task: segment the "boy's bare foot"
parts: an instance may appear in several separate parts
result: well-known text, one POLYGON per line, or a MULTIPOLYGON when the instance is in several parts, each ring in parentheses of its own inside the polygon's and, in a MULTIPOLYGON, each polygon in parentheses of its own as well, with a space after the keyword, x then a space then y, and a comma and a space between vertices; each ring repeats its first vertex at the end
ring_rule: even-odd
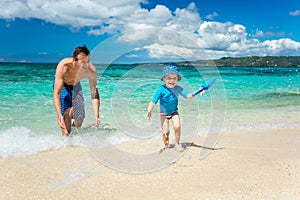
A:
POLYGON ((176 143, 175 146, 176 151, 181 152, 182 152, 186 149, 180 144, 176 143))

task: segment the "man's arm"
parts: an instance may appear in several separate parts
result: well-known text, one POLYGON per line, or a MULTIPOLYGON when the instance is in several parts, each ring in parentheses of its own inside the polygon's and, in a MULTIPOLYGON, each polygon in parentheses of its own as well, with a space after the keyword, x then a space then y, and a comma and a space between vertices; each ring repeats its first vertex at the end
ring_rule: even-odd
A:
POLYGON ((61 69, 60 65, 59 63, 56 71, 55 80, 54 88, 53 97, 54 106, 57 114, 58 119, 58 123, 61 129, 66 129, 64 121, 64 119, 61 113, 62 110, 61 105, 60 96, 64 83, 63 79, 62 74, 63 73, 61 69))
POLYGON ((91 95, 93 108, 95 120, 95 126, 93 127, 97 128, 99 126, 100 122, 99 112, 100 106, 100 97, 97 84, 97 74, 96 69, 93 65, 93 72, 91 76, 90 75, 89 80, 91 95))

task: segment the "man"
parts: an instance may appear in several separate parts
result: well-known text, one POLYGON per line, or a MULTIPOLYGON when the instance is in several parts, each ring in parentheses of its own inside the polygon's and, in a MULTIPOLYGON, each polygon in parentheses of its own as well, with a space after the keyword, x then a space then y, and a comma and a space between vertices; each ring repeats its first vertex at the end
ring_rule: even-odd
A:
MULTIPOLYGON (((78 46, 73 52, 72 58, 66 58, 60 61, 57 66, 56 71, 53 96, 54 106, 56 110, 58 118, 58 124, 62 131, 62 136, 69 136, 71 129, 71 123, 74 110, 72 101, 74 93, 74 86, 78 86, 80 80, 87 78, 89 79, 89 82, 92 100, 93 110, 94 111, 95 123, 94 127, 96 128, 100 125, 99 113, 100 103, 100 99, 97 86, 97 74, 95 66, 90 62, 90 52, 86 46, 78 46)), ((76 117, 74 124, 76 126, 81 126, 82 121, 83 119, 76 121, 76 117)))

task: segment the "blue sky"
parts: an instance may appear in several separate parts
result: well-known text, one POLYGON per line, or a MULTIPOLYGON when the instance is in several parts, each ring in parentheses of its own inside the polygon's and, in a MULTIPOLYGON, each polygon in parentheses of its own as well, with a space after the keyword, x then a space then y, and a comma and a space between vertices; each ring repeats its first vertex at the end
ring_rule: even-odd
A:
POLYGON ((124 63, 211 59, 217 59, 223 57, 259 56, 300 56, 300 0, 253 0, 249 1, 233 0, 141 0, 120 0, 116 1, 98 0, 91 1, 87 0, 76 1, 72 0, 56 1, 15 0, 15 1, 0 0, 0 7, 4 9, 0 13, 0 62, 47 62, 56 63, 62 58, 71 56, 73 49, 77 46, 85 44, 92 50, 92 61, 99 63, 124 63))

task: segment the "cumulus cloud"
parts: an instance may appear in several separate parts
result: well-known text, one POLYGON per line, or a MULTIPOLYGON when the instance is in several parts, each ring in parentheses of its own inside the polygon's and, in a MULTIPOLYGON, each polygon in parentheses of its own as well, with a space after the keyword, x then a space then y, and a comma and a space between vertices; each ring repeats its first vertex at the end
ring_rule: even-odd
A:
POLYGON ((270 53, 274 55, 289 54, 293 54, 293 52, 299 52, 300 50, 300 43, 298 42, 296 42, 288 38, 283 38, 285 39, 273 40, 268 40, 263 42, 262 45, 264 47, 263 49, 267 52, 265 53, 270 53))
POLYGON ((88 33, 90 34, 99 34, 117 32, 121 32, 125 34, 119 39, 127 42, 136 42, 141 40, 150 39, 155 35, 149 29, 158 27, 166 29, 183 33, 188 33, 196 31, 198 27, 201 22, 201 19, 199 14, 194 3, 191 3, 187 8, 183 9, 176 9, 173 14, 166 6, 162 5, 158 5, 154 8, 150 10, 140 8, 131 13, 128 13, 127 15, 117 19, 108 19, 107 21, 108 25, 104 27, 95 28, 88 33), (132 34, 132 30, 140 30, 132 35, 125 35, 127 31, 132 34), (112 20, 115 23, 111 23, 112 20), (144 31, 141 29, 145 29, 144 31))
MULTIPOLYGON (((59 0, 48 1, 26 0, 6 1, 0 0, 0 7, 4 8, 0 13, 0 18, 5 19, 23 18, 24 19, 37 18, 55 24, 69 27, 72 29, 79 29, 85 27, 90 27, 88 34, 99 35, 107 34, 110 35, 119 33, 118 42, 127 43, 140 43, 145 42, 144 46, 138 48, 148 51, 150 57, 155 58, 161 58, 173 55, 181 55, 189 59, 199 59, 200 52, 203 50, 214 58, 229 56, 268 55, 274 55, 287 54, 292 55, 300 53, 300 43, 287 38, 276 40, 269 40, 265 41, 254 39, 257 38, 262 39, 273 34, 279 37, 285 37, 285 33, 278 33, 257 31, 255 36, 250 38, 245 26, 228 22, 224 23, 213 21, 218 15, 218 13, 213 13, 205 17, 212 21, 203 21, 201 18, 195 3, 191 3, 185 8, 179 9, 178 7, 173 13, 169 8, 164 5, 158 5, 150 10, 142 8, 140 3, 147 3, 147 0, 120 0, 116 1, 98 0, 91 1, 87 0, 76 1, 72 0, 58 1, 59 0)), ((300 15, 300 9, 289 13, 294 16, 300 15)))
POLYGON ((260 30, 257 30, 255 34, 253 36, 258 38, 263 37, 265 36, 264 32, 260 30))
POLYGON ((266 37, 267 36, 269 36, 274 37, 272 36, 281 37, 285 37, 285 33, 283 32, 275 32, 267 31, 269 32, 265 32, 266 37))
POLYGON ((23 19, 35 18, 44 20, 48 22, 60 25, 75 27, 102 26, 106 24, 106 20, 112 18, 117 18, 125 16, 136 11, 140 9, 140 0, 120 0, 116 1, 98 0, 91 1, 87 0, 76 1, 72 0, 58 1, 60 0, 50 1, 25 0, 7 1, 0 0, 0 7, 4 8, 0 13, 0 17, 4 19, 25 18, 23 19))
POLYGON ((219 14, 215 12, 213 13, 212 13, 206 16, 205 18, 209 20, 214 20, 217 16, 218 18, 219 14))
MULTIPOLYGON (((242 25, 230 23, 210 22, 205 22, 200 25, 198 32, 199 32, 198 44, 203 48, 210 54, 215 58, 226 56, 247 56, 256 55, 260 56, 271 55, 299 55, 300 51, 300 43, 292 40, 288 38, 284 38, 277 40, 267 40, 262 42, 256 39, 251 39, 247 37, 246 27, 242 25)), ((256 35, 262 36, 271 34, 269 32, 265 33, 261 31, 257 31, 256 35)), ((277 36, 284 36, 284 33, 278 33, 277 36)))
POLYGON ((198 42, 200 46, 206 49, 211 49, 222 50, 231 49, 236 43, 240 44, 243 43, 246 38, 247 34, 244 26, 238 24, 234 24, 230 22, 225 23, 215 22, 203 22, 200 26, 198 30, 198 35, 199 37, 198 42))
POLYGON ((37 54, 42 55, 48 55, 48 52, 40 52, 37 54))
POLYGON ((148 46, 145 46, 144 49, 146 49, 150 52, 149 55, 152 58, 168 57, 173 58, 171 57, 175 58, 179 57, 188 58, 193 57, 194 54, 193 49, 181 47, 176 46, 168 44, 161 45, 161 44, 156 43, 148 46))
POLYGON ((299 16, 300 14, 300 10, 297 10, 289 12, 290 15, 293 16, 299 16))

